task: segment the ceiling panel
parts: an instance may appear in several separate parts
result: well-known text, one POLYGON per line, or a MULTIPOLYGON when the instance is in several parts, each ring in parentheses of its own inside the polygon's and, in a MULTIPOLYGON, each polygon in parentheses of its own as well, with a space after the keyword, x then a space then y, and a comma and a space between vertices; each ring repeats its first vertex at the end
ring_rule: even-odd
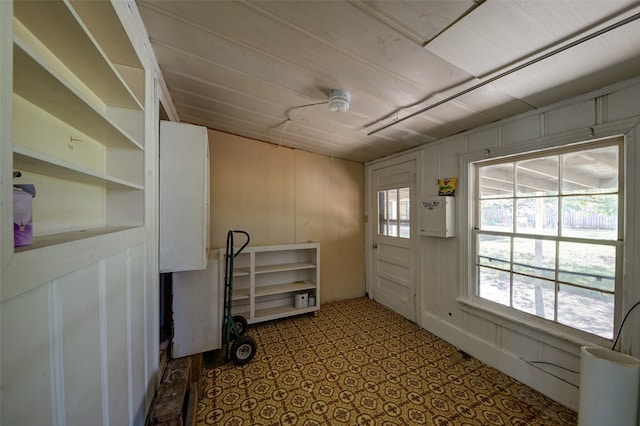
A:
POLYGON ((387 1, 342 0, 328 1, 225 1, 150 0, 137 2, 168 90, 180 120, 263 141, 360 162, 366 162, 595 89, 640 74, 640 21, 635 21, 584 44, 492 82, 487 79, 539 54, 639 11, 638 1, 536 0, 506 2, 501 0, 387 1), (349 112, 330 114, 327 103, 332 88, 350 91, 351 101, 349 112), (463 95, 459 93, 474 86, 479 87, 463 95), (442 101, 440 106, 423 110, 442 101))
POLYGON ((429 51, 478 78, 487 76, 519 61, 564 43, 577 35, 590 32, 604 22, 614 19, 625 12, 633 2, 620 0, 602 1, 568 1, 550 0, 542 8, 539 1, 488 1, 429 44, 425 48, 429 51))

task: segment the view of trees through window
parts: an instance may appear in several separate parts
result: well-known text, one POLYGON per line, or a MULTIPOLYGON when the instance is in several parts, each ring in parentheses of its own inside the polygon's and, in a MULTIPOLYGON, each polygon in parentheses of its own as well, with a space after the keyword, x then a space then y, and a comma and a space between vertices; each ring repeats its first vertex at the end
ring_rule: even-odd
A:
POLYGON ((378 191, 378 234, 380 235, 404 238, 410 238, 410 188, 395 188, 381 191, 378 191))
POLYGON ((620 272, 616 268, 622 249, 622 234, 619 229, 619 210, 621 206, 620 176, 621 138, 578 147, 476 164, 477 222, 475 241, 477 296, 541 318, 610 339, 613 338, 616 283, 620 272))

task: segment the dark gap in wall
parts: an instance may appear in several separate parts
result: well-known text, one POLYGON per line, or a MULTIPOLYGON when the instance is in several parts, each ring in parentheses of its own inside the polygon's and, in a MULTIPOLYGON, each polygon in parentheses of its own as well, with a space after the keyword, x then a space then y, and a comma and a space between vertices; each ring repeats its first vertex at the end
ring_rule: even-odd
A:
POLYGON ((172 273, 162 273, 160 276, 159 288, 160 286, 159 297, 159 322, 160 328, 159 332, 160 336, 160 349, 166 351, 166 359, 171 359, 171 355, 172 342, 174 335, 173 316, 172 301, 173 297, 172 286, 172 273))

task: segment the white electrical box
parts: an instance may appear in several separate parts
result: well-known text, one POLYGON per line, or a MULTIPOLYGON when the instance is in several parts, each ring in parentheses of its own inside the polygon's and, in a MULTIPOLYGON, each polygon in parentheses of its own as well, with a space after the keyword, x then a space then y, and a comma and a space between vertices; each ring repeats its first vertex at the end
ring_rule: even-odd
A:
POLYGON ((447 238, 455 236, 455 198, 448 196, 441 196, 425 199, 419 202, 418 231, 422 235, 447 238))

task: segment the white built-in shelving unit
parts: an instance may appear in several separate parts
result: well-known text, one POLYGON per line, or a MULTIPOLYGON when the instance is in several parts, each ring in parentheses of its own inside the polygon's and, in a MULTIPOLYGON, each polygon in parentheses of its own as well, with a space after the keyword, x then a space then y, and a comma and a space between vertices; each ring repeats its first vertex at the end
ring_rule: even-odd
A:
MULTIPOLYGON (((320 244, 311 242, 296 244, 259 246, 248 246, 234 258, 233 287, 232 294, 233 304, 232 314, 244 316, 249 323, 261 322, 319 310, 320 306, 320 244), (296 308, 295 297, 298 292, 304 292, 315 295, 315 303, 311 306, 296 308)), ((225 249, 220 249, 220 267, 221 283, 224 283, 225 249)))
POLYGON ((15 179, 14 183, 33 183, 37 189, 33 202, 34 244, 15 248, 16 254, 143 226, 145 194, 144 157, 144 69, 110 2, 52 1, 44 2, 18 1, 14 2, 13 88, 13 169, 22 172, 22 177, 15 179))

